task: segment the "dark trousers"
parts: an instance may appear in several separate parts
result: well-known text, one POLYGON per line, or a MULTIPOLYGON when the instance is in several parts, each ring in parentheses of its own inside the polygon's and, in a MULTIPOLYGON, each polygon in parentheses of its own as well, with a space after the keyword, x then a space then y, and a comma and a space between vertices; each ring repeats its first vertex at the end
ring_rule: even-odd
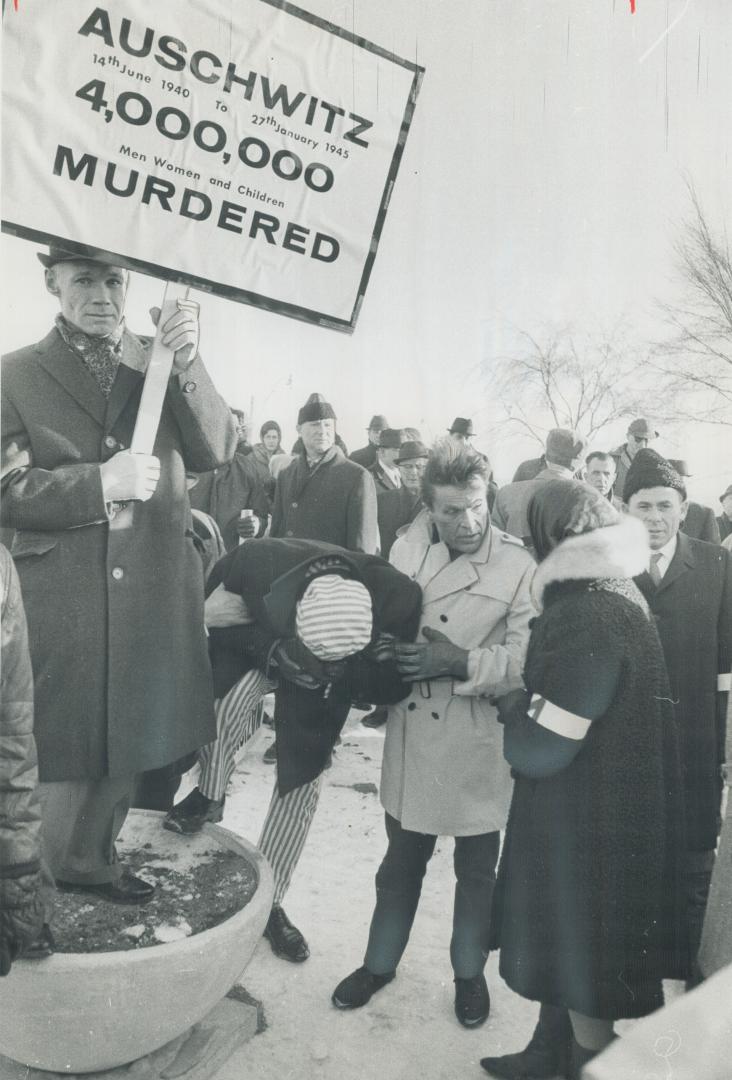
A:
MULTIPOLYGON (((395 970, 406 947, 420 897, 423 877, 435 847, 437 836, 404 830, 399 821, 385 814, 388 849, 376 876, 376 905, 372 919, 364 964, 374 974, 386 974, 395 970)), ((456 882, 450 955, 455 977, 472 978, 482 973, 488 955, 491 906, 499 848, 500 835, 498 831, 471 836, 455 836, 454 867, 456 882)))

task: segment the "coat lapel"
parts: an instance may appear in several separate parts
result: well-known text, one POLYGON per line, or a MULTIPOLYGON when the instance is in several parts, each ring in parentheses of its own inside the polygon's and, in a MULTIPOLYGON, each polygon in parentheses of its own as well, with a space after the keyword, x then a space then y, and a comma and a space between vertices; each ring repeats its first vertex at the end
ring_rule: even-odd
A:
POLYGON ((142 385, 150 354, 149 343, 142 341, 125 329, 123 341, 122 361, 119 366, 106 409, 105 429, 111 431, 135 390, 142 385))
POLYGON ((40 363, 47 372, 101 427, 104 423, 107 402, 95 379, 86 368, 80 358, 76 356, 63 340, 57 330, 53 329, 42 342, 36 346, 40 363))
POLYGON ((673 584, 688 569, 693 568, 696 564, 688 537, 680 531, 677 535, 677 547, 673 558, 657 589, 658 594, 662 592, 673 584))
POLYGON ((461 555, 450 563, 448 550, 443 543, 433 544, 422 571, 429 571, 433 563, 433 552, 436 573, 423 584, 423 599, 425 604, 438 600, 448 595, 471 587, 480 578, 480 567, 487 562, 491 548, 491 531, 489 528, 480 549, 472 555, 461 555), (442 560, 441 569, 436 561, 440 556, 442 560))

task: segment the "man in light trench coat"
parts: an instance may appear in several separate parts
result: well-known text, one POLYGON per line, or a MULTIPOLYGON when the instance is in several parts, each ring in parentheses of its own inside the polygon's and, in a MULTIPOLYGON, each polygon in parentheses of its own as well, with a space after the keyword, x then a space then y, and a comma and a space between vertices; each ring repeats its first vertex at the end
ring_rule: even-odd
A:
POLYGON ((123 319, 128 270, 52 246, 41 258, 47 288, 61 303, 55 326, 43 340, 3 358, 2 417, 2 525, 15 530, 11 550, 19 574, 27 617, 35 687, 35 713, 45 856, 57 883, 128 903, 149 899, 153 886, 120 867, 114 844, 128 807, 136 774, 164 766, 206 744, 215 734, 212 685, 203 624, 203 578, 193 536, 185 473, 207 471, 231 459, 237 441, 229 409, 215 390, 198 354, 198 304, 184 300, 163 328, 163 342, 176 353, 152 456, 129 451, 152 341, 129 332, 123 319))
POLYGON ((447 440, 434 448, 423 476, 422 489, 426 507, 396 540, 389 561, 423 588, 420 640, 396 645, 397 665, 403 677, 414 683, 410 697, 389 709, 382 768, 381 800, 385 810, 388 850, 376 877, 376 904, 363 966, 342 981, 332 995, 337 1008, 359 1008, 392 979, 407 943, 420 896, 422 880, 438 835, 454 836, 456 888, 450 953, 455 979, 455 1013, 465 1027, 477 1026, 487 1018, 490 1002, 483 970, 487 959, 491 901, 499 848, 499 832, 506 824, 512 785, 493 700, 520 688, 531 619, 535 613, 529 590, 535 564, 519 539, 491 527, 487 498, 488 463, 483 456, 447 440))

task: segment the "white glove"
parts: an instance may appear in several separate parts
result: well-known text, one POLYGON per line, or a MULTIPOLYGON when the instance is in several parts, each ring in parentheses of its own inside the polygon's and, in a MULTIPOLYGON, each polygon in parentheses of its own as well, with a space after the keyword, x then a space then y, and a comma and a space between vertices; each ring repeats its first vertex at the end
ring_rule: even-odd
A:
MULTIPOLYGON (((174 350, 175 354, 172 371, 176 375, 186 370, 197 354, 200 336, 199 305, 196 301, 177 299, 177 312, 168 319, 162 328, 162 344, 174 350)), ((150 315, 155 326, 157 327, 161 312, 160 308, 155 307, 150 309, 150 315)))
POLYGON ((105 502, 120 502, 133 500, 146 501, 152 496, 156 489, 160 476, 160 461, 156 456, 132 453, 129 449, 116 454, 100 466, 103 494, 105 502))

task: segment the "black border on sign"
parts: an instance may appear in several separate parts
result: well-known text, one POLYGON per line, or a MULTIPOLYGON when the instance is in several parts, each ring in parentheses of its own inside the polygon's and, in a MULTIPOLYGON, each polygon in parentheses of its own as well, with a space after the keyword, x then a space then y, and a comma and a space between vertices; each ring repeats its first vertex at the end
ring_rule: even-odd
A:
MULTIPOLYGON (((101 253, 113 257, 116 265, 162 279, 186 284, 198 290, 330 329, 353 333, 363 302, 375 259, 388 208, 425 70, 422 66, 406 60, 368 40, 292 4, 287 0, 259 0, 267 5, 285 12, 413 72, 412 83, 378 209, 370 242, 350 319, 340 319, 320 312, 281 301, 248 290, 240 289, 154 263, 141 260, 115 252, 102 252, 97 248, 1 219, 0 228, 7 234, 41 243, 56 243, 82 255, 98 258, 101 253)), ((2 14, 5 18, 5 0, 2 0, 2 14)))

